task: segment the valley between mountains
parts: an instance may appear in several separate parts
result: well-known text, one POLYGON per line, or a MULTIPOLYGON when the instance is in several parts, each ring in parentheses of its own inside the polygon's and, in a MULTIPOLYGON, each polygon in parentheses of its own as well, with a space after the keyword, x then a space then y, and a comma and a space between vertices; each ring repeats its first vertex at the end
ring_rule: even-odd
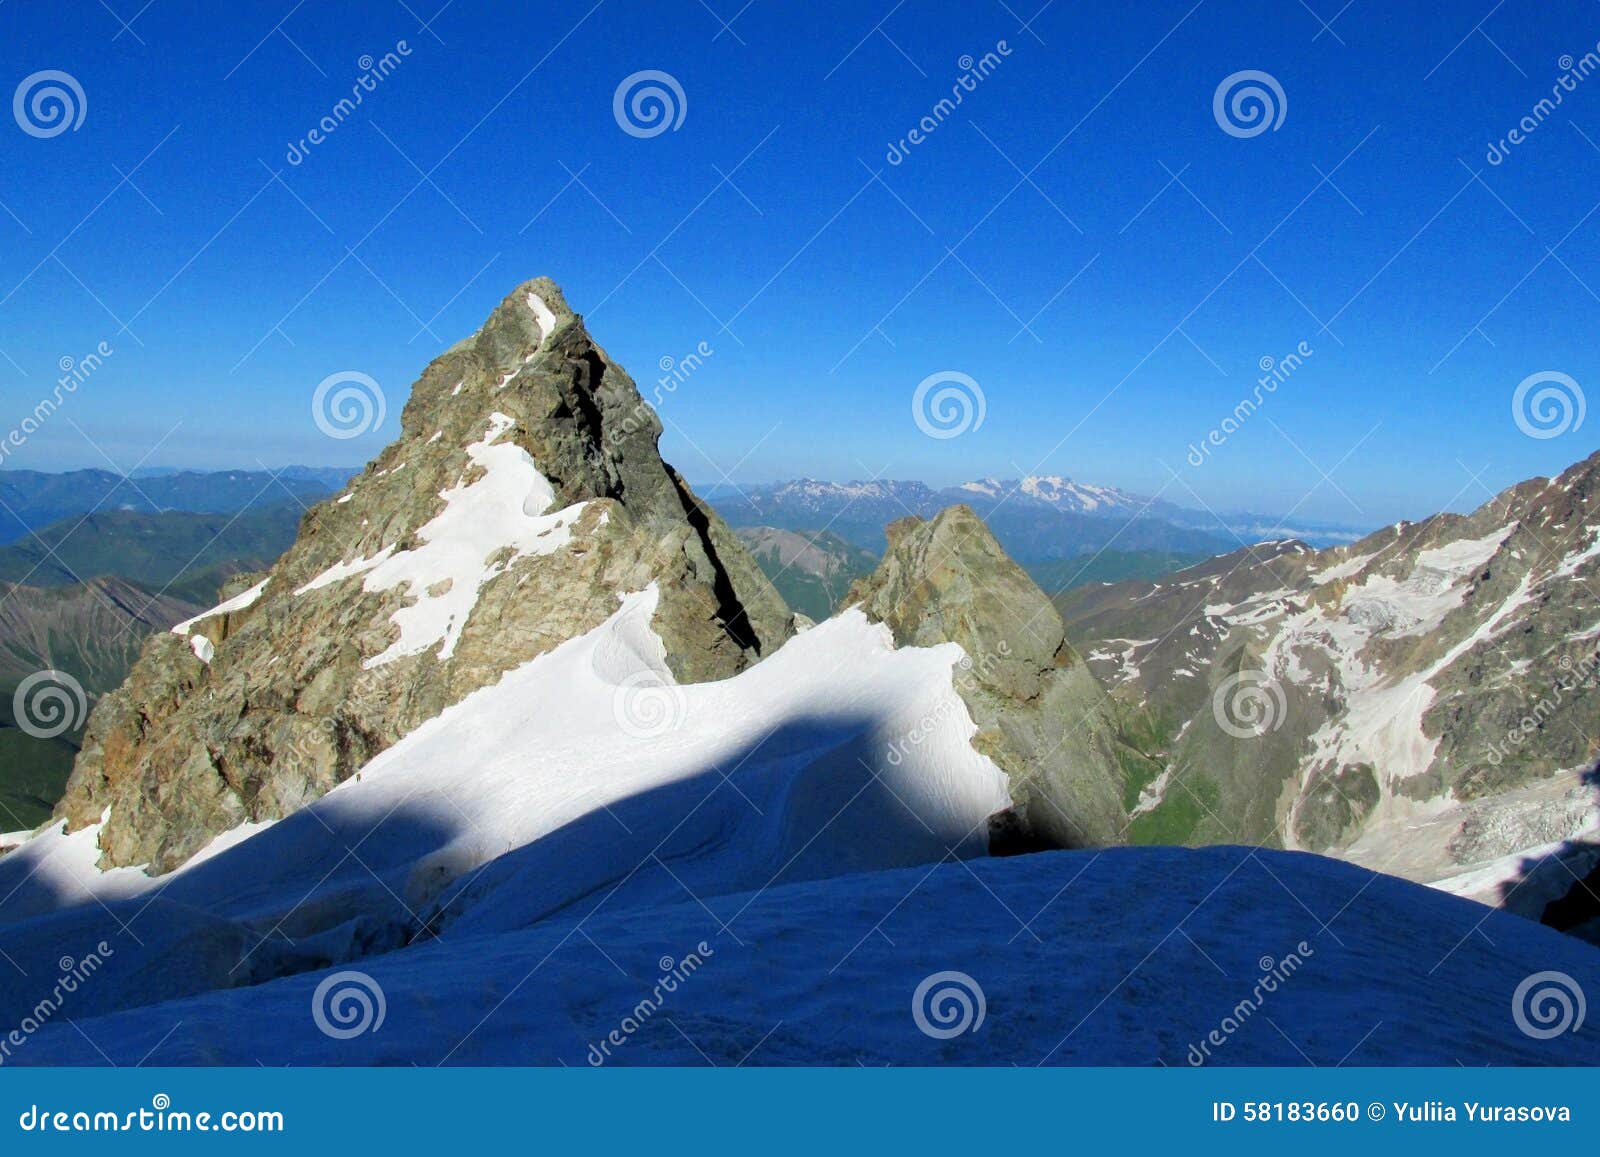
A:
MULTIPOLYGON (((1541 1037, 1512 1011, 1524 981, 1553 971, 1600 992, 1600 691, 1600 454, 1456 513, 1375 531, 1301 525, 1256 542, 1261 515, 1206 515, 1058 476, 934 489, 911 483, 797 483, 701 495, 658 453, 660 421, 551 280, 538 278, 509 293, 477 331, 430 362, 406 401, 400 437, 351 479, 303 474, 189 566, 167 566, 168 548, 129 553, 141 574, 113 579, 38 547, 0 606, 8 690, 42 663, 74 673, 95 701, 84 728, 8 755, 6 798, 34 810, 0 846, 0 946, 15 973, 0 992, 0 1024, 32 1024, 4 1064, 1007 1064, 1600 1063, 1597 1026, 1541 1037), (55 1001, 57 973, 92 956, 95 976, 55 1001)), ((110 522, 182 537, 210 513, 171 481, 172 508, 130 499, 110 522)), ((54 492, 37 500, 54 517, 71 505, 54 492)))

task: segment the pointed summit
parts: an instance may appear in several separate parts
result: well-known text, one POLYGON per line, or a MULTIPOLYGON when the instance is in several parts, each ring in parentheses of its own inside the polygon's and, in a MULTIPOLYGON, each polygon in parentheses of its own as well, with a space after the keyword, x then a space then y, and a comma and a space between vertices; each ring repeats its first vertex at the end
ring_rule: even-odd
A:
POLYGON ((991 822, 991 849, 998 852, 1034 847, 1084 847, 1119 842, 1126 822, 1105 695, 1065 637, 1063 622, 1051 602, 1020 566, 1008 557, 973 509, 957 504, 929 520, 907 517, 888 526, 889 549, 875 572, 854 585, 845 603, 858 605, 869 618, 887 625, 899 645, 928 646, 954 641, 967 653, 957 675, 957 687, 979 729, 972 744, 1008 773, 1013 809, 991 822))
POLYGON ((168 871, 225 830, 282 817, 327 792, 414 728, 508 671, 597 626, 617 611, 619 596, 655 585, 660 594, 650 626, 666 646, 663 678, 691 682, 729 677, 776 647, 790 633, 788 610, 732 533, 658 454, 659 421, 626 373, 595 343, 554 282, 541 278, 521 285, 502 301, 477 332, 430 363, 404 406, 401 435, 337 496, 305 514, 297 541, 262 580, 208 613, 150 641, 125 685, 98 704, 59 813, 77 827, 107 819, 99 835, 104 862, 168 871))

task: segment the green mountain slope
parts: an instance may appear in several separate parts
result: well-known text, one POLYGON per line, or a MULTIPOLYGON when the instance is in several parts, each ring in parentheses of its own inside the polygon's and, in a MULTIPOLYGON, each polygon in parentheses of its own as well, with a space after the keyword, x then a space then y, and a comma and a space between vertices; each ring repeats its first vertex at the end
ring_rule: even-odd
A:
POLYGON ((874 555, 827 531, 797 531, 758 526, 738 529, 736 533, 791 609, 819 621, 829 617, 854 580, 871 572, 877 561, 874 555))
POLYGON ((21 830, 43 822, 62 790, 76 754, 89 708, 99 696, 121 684, 150 632, 165 629, 212 604, 215 588, 196 604, 117 578, 103 578, 79 585, 42 588, 0 583, 0 830, 21 830), (53 705, 66 712, 65 716, 47 715, 39 695, 54 687, 65 692, 53 705), (21 724, 32 720, 35 731, 52 731, 58 718, 71 723, 59 735, 41 736, 29 733, 21 724), (39 672, 60 671, 66 678, 34 678, 39 672), (19 697, 18 690, 33 679, 32 692, 19 697))
POLYGON ((201 572, 224 565, 239 569, 261 569, 273 562, 294 540, 301 512, 300 506, 291 500, 234 514, 103 512, 53 523, 0 550, 0 581, 47 587, 74 584, 108 574, 158 586, 191 581, 201 572))

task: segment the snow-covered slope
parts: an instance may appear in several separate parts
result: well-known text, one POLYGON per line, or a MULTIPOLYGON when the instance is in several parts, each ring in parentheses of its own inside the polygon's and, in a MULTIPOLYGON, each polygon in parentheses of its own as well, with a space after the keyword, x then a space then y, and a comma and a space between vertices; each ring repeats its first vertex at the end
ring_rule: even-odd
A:
POLYGON ((756 1065, 803 1064, 1468 1065, 1600 1063, 1600 1024, 1563 1014, 1554 994, 1566 983, 1600 989, 1600 951, 1546 928, 1427 889, 1312 855, 1223 848, 1065 852, 856 875, 668 905, 547 922, 531 929, 416 946, 362 963, 359 973, 326 971, 43 1029, 8 1063, 47 1064, 595 1064, 756 1065))
MULTIPOLYGON (((54 827, 0 859, 0 933, 11 953, 42 959, 62 943, 118 942, 119 962, 155 965, 164 951, 215 952, 206 975, 234 985, 397 947, 416 938, 519 927, 576 905, 635 906, 759 889, 773 884, 985 854, 988 817, 1009 805, 1004 774, 968 743, 975 728, 951 681, 960 647, 894 648, 889 631, 853 611, 805 633, 760 664, 727 681, 675 685, 651 623, 658 596, 653 588, 626 597, 604 625, 519 667, 408 735, 318 801, 277 823, 225 835, 175 874, 151 879, 135 869, 97 870, 94 827, 67 834, 54 827), (167 935, 174 907, 192 915, 214 933, 203 948, 176 948, 167 935)), ((166 977, 153 968, 124 986, 113 969, 88 998, 103 1008, 181 995, 192 976, 166 977)), ((0 1012, 29 1007, 30 994, 22 987, 0 996, 0 1012)))

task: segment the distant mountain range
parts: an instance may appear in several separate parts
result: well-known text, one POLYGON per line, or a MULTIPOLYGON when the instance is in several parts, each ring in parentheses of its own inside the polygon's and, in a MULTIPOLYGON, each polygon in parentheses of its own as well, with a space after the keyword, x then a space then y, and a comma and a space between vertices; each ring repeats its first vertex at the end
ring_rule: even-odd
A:
POLYGON ((812 531, 826 529, 865 549, 881 553, 886 523, 908 515, 928 517, 953 504, 968 504, 985 519, 1010 554, 1027 564, 1105 551, 1149 551, 1208 557, 1267 539, 1296 538, 1320 547, 1355 541, 1372 528, 1243 512, 1218 513, 1188 508, 1113 487, 1082 483, 1060 475, 1007 479, 985 478, 937 489, 919 481, 885 480, 834 482, 803 479, 738 487, 727 484, 700 487, 730 524, 812 531))
POLYGON ((189 588, 197 600, 209 599, 227 572, 267 567, 293 542, 303 509, 296 502, 285 500, 235 512, 205 513, 169 512, 159 514, 121 511, 72 516, 38 529, 19 541, 0 547, 0 580, 38 587, 66 586, 113 574, 159 588, 168 584, 189 588), (230 568, 222 574, 206 577, 216 567, 230 568))
POLYGON ((231 514, 251 507, 297 500, 309 504, 341 488, 357 469, 290 466, 280 471, 259 470, 203 471, 157 469, 136 471, 130 476, 94 469, 56 473, 11 469, 0 470, 0 543, 13 542, 53 522, 94 512, 128 512, 148 514, 170 512, 231 514))

